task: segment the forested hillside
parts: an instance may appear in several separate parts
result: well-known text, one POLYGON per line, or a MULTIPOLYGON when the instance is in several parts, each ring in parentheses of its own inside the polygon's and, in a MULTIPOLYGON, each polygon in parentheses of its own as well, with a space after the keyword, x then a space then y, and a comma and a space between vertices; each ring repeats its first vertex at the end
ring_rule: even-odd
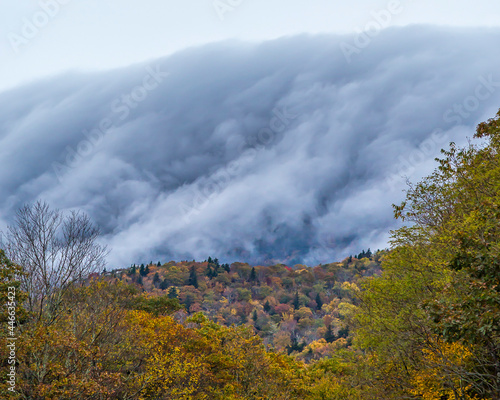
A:
POLYGON ((176 319, 183 321, 190 314, 201 312, 213 321, 226 326, 237 325, 248 325, 258 335, 269 348, 290 353, 300 353, 300 358, 309 360, 332 354, 336 348, 347 347, 351 342, 350 330, 344 315, 356 301, 356 294, 359 290, 359 283, 362 278, 380 273, 380 260, 385 252, 379 251, 374 254, 369 249, 355 256, 350 256, 341 262, 319 265, 313 268, 302 265, 288 266, 281 264, 270 266, 251 266, 245 263, 220 264, 217 258, 210 257, 203 262, 193 262, 146 263, 139 266, 133 264, 128 270, 117 270, 103 275, 109 282, 120 281, 134 286, 139 291, 154 296, 177 299, 182 310, 175 314, 176 319))
POLYGON ((496 117, 478 126, 474 141, 464 149, 451 144, 438 161, 436 170, 421 181, 409 186, 405 202, 394 207, 395 216, 406 224, 392 234, 391 248, 386 251, 364 251, 338 262, 310 267, 298 265, 251 266, 244 263, 220 264, 218 260, 151 263, 69 280, 57 281, 55 275, 44 275, 38 260, 20 257, 29 246, 6 252, 16 265, 1 251, 0 285, 2 305, 0 340, 1 375, 6 378, 14 366, 16 373, 16 391, 10 391, 9 377, 1 387, 2 398, 27 399, 360 399, 493 400, 500 398, 500 110, 496 117), (13 350, 15 363, 8 363, 13 350))

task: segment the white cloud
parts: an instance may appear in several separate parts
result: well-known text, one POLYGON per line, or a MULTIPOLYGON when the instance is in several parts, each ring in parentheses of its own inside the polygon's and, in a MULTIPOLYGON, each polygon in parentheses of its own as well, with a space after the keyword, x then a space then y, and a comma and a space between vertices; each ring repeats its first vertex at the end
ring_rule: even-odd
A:
POLYGON ((498 87, 457 125, 444 119, 445 112, 474 94, 480 78, 492 75, 496 86, 500 81, 497 70, 500 56, 489 49, 490 43, 500 41, 500 30, 413 27, 385 30, 349 65, 344 58, 339 43, 350 38, 331 35, 294 37, 260 44, 218 43, 187 51, 147 64, 170 74, 140 102, 131 106, 125 119, 112 109, 112 103, 144 81, 145 65, 92 74, 66 74, 0 94, 0 153, 2 157, 0 207, 3 226, 21 203, 43 197, 59 208, 85 208, 104 230, 106 241, 114 248, 109 261, 115 266, 157 259, 203 259, 211 255, 227 261, 239 259, 255 262, 275 261, 316 263, 330 261, 385 242, 388 230, 394 226, 390 204, 401 200, 405 172, 416 178, 429 171, 441 145, 449 141, 465 142, 464 131, 472 135, 475 124, 496 111, 500 98, 498 87), (113 127, 88 151, 75 157, 68 148, 76 152, 86 137, 83 132, 95 127, 106 118, 113 120, 113 127), (53 168, 55 162, 65 166, 58 179, 53 168), (429 141, 437 128, 444 130, 439 140, 429 141))

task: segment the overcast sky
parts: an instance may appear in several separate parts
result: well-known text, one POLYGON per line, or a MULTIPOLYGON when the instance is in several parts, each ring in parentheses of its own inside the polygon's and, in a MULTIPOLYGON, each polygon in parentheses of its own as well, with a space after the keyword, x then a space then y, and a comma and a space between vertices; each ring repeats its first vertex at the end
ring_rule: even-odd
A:
POLYGON ((159 259, 163 261, 217 257, 223 261, 276 262, 314 264, 334 261, 367 248, 385 248, 390 230, 397 227, 390 204, 403 200, 406 176, 415 181, 432 171, 440 149, 452 141, 465 145, 479 122, 493 116, 500 106, 500 5, 492 1, 455 1, 452 5, 427 1, 360 1, 353 3, 319 0, 254 0, 102 1, 54 0, 17 2, 0 0, 0 55, 0 230, 5 230, 19 205, 44 198, 55 208, 86 210, 104 232, 103 241, 112 248, 109 260, 112 268, 159 259))
POLYGON ((500 3, 496 0, 457 0, 453 1, 417 0, 404 1, 374 0, 358 0, 351 2, 336 0, 87 0, 0 0, 0 90, 40 77, 67 70, 92 70, 123 66, 164 56, 189 46, 233 38, 258 41, 302 33, 352 33, 363 29, 375 19, 373 15, 398 3, 397 11, 383 24, 388 26, 418 23, 452 26, 500 26, 500 3))

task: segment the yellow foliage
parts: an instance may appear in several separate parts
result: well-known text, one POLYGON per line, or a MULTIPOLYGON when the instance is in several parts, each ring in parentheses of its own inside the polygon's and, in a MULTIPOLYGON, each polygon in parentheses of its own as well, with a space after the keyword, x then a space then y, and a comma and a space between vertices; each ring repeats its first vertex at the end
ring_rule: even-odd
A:
POLYGON ((438 339, 431 340, 431 345, 422 350, 423 358, 422 367, 417 370, 412 371, 410 381, 414 387, 410 393, 425 400, 440 400, 444 398, 451 400, 480 400, 477 396, 471 397, 466 393, 471 389, 471 384, 466 384, 460 380, 458 371, 466 366, 473 354, 469 348, 458 342, 450 343, 446 343, 438 339))

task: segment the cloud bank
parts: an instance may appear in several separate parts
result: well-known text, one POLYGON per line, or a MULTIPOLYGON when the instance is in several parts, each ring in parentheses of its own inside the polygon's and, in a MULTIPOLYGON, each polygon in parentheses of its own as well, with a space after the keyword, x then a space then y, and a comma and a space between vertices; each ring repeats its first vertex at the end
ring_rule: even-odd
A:
POLYGON ((113 71, 89 73, 72 72, 20 87, 0 94, 0 215, 2 227, 10 222, 18 206, 41 197, 60 209, 85 209, 103 230, 103 241, 111 245, 110 267, 126 266, 133 262, 204 259, 211 255, 225 261, 304 263, 311 265, 337 260, 365 248, 386 247, 389 230, 397 227, 390 205, 402 200, 406 176, 416 180, 433 169, 435 156, 451 141, 463 144, 478 122, 492 116, 500 106, 500 54, 494 50, 500 42, 500 30, 472 29, 464 30, 417 26, 385 30, 348 60, 341 48, 354 43, 355 36, 298 36, 261 43, 224 42, 187 50, 169 57, 113 71))

